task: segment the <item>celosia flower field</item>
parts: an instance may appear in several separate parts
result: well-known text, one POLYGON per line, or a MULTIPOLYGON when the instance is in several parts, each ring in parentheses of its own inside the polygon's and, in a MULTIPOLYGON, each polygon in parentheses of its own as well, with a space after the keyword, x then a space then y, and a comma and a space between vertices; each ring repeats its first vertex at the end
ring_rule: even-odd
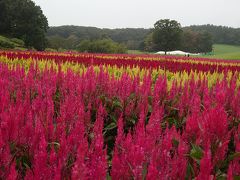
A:
POLYGON ((198 180, 221 179, 238 179, 240 174, 240 62, 236 61, 145 55, 139 56, 125 55, 58 53, 20 52, 0 51, 0 179, 137 179, 194 179, 198 180))

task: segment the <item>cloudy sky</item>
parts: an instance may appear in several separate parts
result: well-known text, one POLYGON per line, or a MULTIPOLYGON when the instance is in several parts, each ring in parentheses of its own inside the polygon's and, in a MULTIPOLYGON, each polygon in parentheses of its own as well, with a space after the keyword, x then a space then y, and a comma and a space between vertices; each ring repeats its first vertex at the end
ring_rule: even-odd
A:
POLYGON ((115 28, 138 27, 146 28, 153 27, 153 24, 158 20, 167 18, 176 20, 181 23, 182 26, 201 24, 211 24, 235 27, 240 27, 240 0, 32 0, 41 7, 44 13, 47 16, 50 26, 69 25, 91 26, 103 28, 115 28))

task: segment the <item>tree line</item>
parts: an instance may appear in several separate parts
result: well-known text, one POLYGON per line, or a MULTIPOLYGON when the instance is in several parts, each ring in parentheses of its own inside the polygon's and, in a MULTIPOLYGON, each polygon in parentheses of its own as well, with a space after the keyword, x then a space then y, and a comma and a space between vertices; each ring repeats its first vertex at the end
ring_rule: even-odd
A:
MULTIPOLYGON (((112 39, 115 42, 120 43, 125 45, 127 49, 152 51, 155 49, 151 41, 151 36, 154 28, 150 29, 136 28, 112 29, 102 29, 93 27, 73 26, 61 26, 59 27, 50 27, 47 34, 47 38, 49 42, 49 47, 56 49, 60 48, 67 49, 76 49, 80 42, 84 40, 88 40, 101 39, 104 37, 112 39)), ((234 45, 240 45, 240 29, 221 26, 207 25, 199 25, 197 26, 181 27, 182 31, 181 37, 182 39, 181 45, 178 49, 195 53, 200 52, 211 51, 211 45, 216 43, 234 45)))
POLYGON ((209 25, 201 25, 195 26, 197 25, 186 27, 184 27, 184 30, 190 30, 196 32, 207 32, 211 34, 214 43, 223 44, 236 45, 240 45, 240 28, 233 28, 225 26, 216 26, 208 24, 209 25))
MULTIPOLYGON (((186 29, 181 27, 179 23, 173 20, 161 20, 156 22, 154 29, 129 28, 121 29, 103 29, 92 27, 70 26, 51 27, 48 31, 47 36, 50 48, 57 49, 72 49, 91 52, 100 44, 101 40, 106 39, 102 42, 104 42, 106 48, 106 43, 111 44, 109 40, 113 42, 119 43, 117 47, 121 47, 110 52, 112 53, 121 50, 127 49, 147 51, 149 52, 154 51, 162 50, 164 51, 180 49, 180 50, 187 51, 193 53, 204 52, 208 52, 212 51, 212 45, 213 43, 211 35, 205 31, 201 32, 192 31, 191 29, 186 29), (169 25, 172 26, 172 23, 176 23, 178 31, 177 36, 173 36, 163 37, 172 33, 168 27, 164 30, 156 34, 156 26, 158 22, 158 25, 165 22, 169 22, 169 25), (88 47, 91 42, 92 46, 87 51, 86 47, 88 47), (156 42, 158 38, 161 42, 156 42), (169 44, 163 44, 167 42, 169 44), (97 43, 94 45, 92 44, 97 43)), ((103 52, 98 48, 98 52, 103 52)), ((107 45, 113 47, 115 46, 107 45)))
POLYGON ((81 43, 75 48, 80 52, 98 53, 112 53, 119 54, 126 53, 127 51, 126 47, 123 44, 117 43, 112 40, 108 38, 103 38, 105 39, 91 40, 85 40, 81 41, 81 43))
POLYGON ((86 40, 91 41, 102 39, 110 39, 115 42, 122 44, 128 49, 141 49, 143 50, 144 39, 146 36, 150 31, 149 29, 137 28, 112 29, 105 29, 107 28, 102 29, 94 27, 72 26, 61 26, 59 27, 50 27, 47 33, 47 37, 49 44, 47 45, 51 48, 57 49, 61 48, 66 49, 76 49, 76 48, 81 42, 86 40))
POLYGON ((0 0, 0 34, 9 37, 13 37, 18 38, 24 41, 26 48, 34 48, 37 50, 44 50, 47 45, 47 40, 45 34, 48 28, 48 21, 46 17, 39 6, 36 6, 34 2, 30 0, 0 0))
MULTIPOLYGON (((0 0, 0 34, 11 39, 16 38, 24 42, 24 46, 28 48, 33 48, 37 50, 43 50, 47 47, 59 50, 63 49, 70 50, 77 50, 82 51, 84 44, 89 46, 89 51, 91 51, 101 44, 105 47, 109 46, 113 51, 111 52, 125 51, 126 49, 135 50, 155 51, 160 50, 164 51, 177 49, 194 53, 201 52, 208 52, 212 50, 212 44, 217 43, 235 45, 240 45, 240 28, 233 28, 221 26, 207 25, 183 27, 177 22, 173 20, 160 20, 154 24, 154 28, 149 29, 139 28, 108 29, 106 28, 102 29, 93 27, 69 26, 52 27, 48 28, 48 21, 46 17, 39 6, 36 6, 32 0, 0 0), (171 27, 175 24, 177 28, 177 31, 171 31, 171 27)), ((2 46, 6 46, 6 41, 2 42, 2 46)), ((9 47, 12 43, 8 43, 9 47)))
POLYGON ((205 31, 199 32, 192 31, 191 29, 185 29, 181 27, 180 23, 174 20, 164 19, 157 21, 154 25, 154 27, 151 32, 147 37, 145 40, 145 50, 148 51, 165 51, 165 53, 168 51, 176 50, 180 50, 192 53, 207 53, 212 51, 213 42, 212 37, 212 36, 209 32, 205 31))

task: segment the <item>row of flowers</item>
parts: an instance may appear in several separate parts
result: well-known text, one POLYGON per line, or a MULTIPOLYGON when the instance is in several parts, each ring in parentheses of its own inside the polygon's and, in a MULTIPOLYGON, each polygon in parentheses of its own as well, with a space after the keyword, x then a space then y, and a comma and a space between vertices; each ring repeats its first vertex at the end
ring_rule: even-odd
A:
POLYGON ((98 54, 89 54, 67 53, 57 53, 35 52, 27 52, 1 51, 0 56, 5 57, 9 59, 21 59, 28 60, 26 59, 43 60, 48 60, 53 61, 57 63, 69 62, 81 64, 87 66, 95 65, 98 66, 103 65, 107 65, 121 67, 128 67, 132 68, 134 67, 138 67, 142 69, 161 69, 168 70, 172 72, 182 72, 184 71, 190 73, 191 71, 204 72, 211 72, 209 73, 218 72, 231 71, 233 72, 240 71, 240 65, 238 61, 224 60, 208 59, 198 58, 176 57, 149 55, 140 55, 142 56, 134 55, 120 55, 98 54))
POLYGON ((151 73, 144 75, 142 79, 138 76, 133 77, 126 73, 116 78, 100 67, 97 73, 92 65, 79 75, 75 73, 70 69, 64 73, 61 68, 56 71, 52 68, 47 68, 40 70, 38 66, 30 65, 27 74, 24 66, 17 66, 11 70, 7 64, 0 64, 0 175, 0 179, 103 179, 110 177, 116 179, 206 179, 226 178, 231 179, 240 177, 240 90, 237 85, 238 77, 237 73, 229 77, 227 74, 222 74, 222 81, 218 80, 209 88, 208 79, 200 79, 190 78, 180 84, 181 79, 175 80, 168 87, 168 78, 165 73, 153 80, 151 73))

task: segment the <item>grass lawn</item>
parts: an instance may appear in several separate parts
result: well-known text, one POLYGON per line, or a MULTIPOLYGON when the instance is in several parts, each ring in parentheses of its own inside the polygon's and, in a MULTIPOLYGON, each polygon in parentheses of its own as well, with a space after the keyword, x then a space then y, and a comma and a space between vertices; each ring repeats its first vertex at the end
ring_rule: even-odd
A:
POLYGON ((128 50, 127 53, 130 54, 148 54, 150 53, 138 50, 128 50))
MULTIPOLYGON (((213 53, 205 55, 195 56, 198 57, 212 58, 227 59, 235 59, 240 60, 240 46, 227 45, 223 44, 214 44, 213 47, 213 53)), ((150 53, 137 50, 128 50, 128 54, 152 54, 150 53)))
POLYGON ((211 55, 202 55, 201 57, 213 58, 230 59, 239 59, 240 61, 240 46, 227 45, 223 44, 214 44, 213 49, 213 54, 211 55))
POLYGON ((12 38, 8 38, 4 36, 1 36, 0 34, 0 49, 11 49, 22 50, 26 50, 26 48, 24 48, 24 41, 20 40, 22 39, 12 38))

